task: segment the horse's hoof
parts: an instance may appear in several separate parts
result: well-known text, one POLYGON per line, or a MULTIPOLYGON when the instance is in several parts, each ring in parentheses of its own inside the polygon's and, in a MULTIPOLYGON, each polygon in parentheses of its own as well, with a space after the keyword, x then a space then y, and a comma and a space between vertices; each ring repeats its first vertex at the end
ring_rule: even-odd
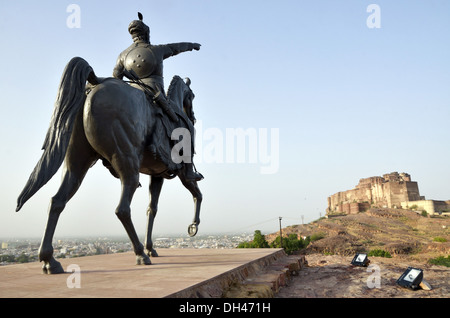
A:
POLYGON ((45 262, 42 268, 44 274, 58 274, 63 273, 65 272, 61 264, 53 258, 48 262, 45 262))
POLYGON ((188 233, 190 237, 192 237, 196 235, 198 231, 198 227, 197 224, 193 223, 190 225, 189 225, 188 229, 188 233))
POLYGON ((144 254, 142 255, 136 256, 136 265, 151 265, 150 257, 148 255, 144 254))
POLYGON ((150 250, 147 250, 147 255, 150 257, 159 257, 159 256, 155 249, 151 248, 150 250))

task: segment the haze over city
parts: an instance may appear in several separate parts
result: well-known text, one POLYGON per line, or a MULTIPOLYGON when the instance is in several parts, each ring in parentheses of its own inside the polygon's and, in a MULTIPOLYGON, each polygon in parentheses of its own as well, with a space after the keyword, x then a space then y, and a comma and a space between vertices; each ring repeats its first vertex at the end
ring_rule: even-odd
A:
MULTIPOLYGON (((418 181, 421 195, 435 199, 448 200, 450 141, 450 43, 447 38, 450 31, 450 3, 446 1, 389 1, 385 0, 313 1, 286 0, 277 2, 261 0, 238 1, 173 0, 169 1, 137 1, 125 4, 121 1, 28 1, 0 3, 0 58, 3 74, 0 80, 1 135, 2 155, 0 159, 0 237, 40 237, 44 231, 50 199, 60 186, 61 170, 16 213, 16 200, 42 153, 41 148, 48 128, 59 83, 65 65, 74 56, 84 57, 99 77, 111 76, 118 55, 133 42, 126 28, 140 11, 150 29, 151 43, 196 42, 202 44, 199 51, 187 52, 165 60, 164 75, 166 90, 174 74, 191 78, 197 127, 195 165, 206 178, 199 183, 204 198, 200 219, 199 234, 249 232, 259 229, 267 233, 278 231, 280 216, 284 225, 307 223, 324 216, 328 196, 339 191, 353 188, 360 179, 396 171, 410 173, 413 181, 418 181), (238 138, 245 138, 245 148, 238 145, 238 138)), ((55 236, 125 235, 125 231, 114 213, 120 194, 120 183, 98 162, 87 174, 79 190, 62 213, 55 236)), ((194 215, 193 196, 175 179, 164 183, 154 229, 154 235, 185 235, 194 215)), ((141 175, 141 187, 136 191, 132 204, 132 218, 139 236, 145 234, 149 176, 141 175)))

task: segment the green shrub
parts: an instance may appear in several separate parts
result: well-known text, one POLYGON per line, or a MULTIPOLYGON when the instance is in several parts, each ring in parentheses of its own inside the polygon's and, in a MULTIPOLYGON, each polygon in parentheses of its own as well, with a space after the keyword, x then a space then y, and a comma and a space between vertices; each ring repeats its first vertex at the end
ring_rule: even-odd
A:
POLYGON ((432 259, 431 259, 428 261, 430 264, 439 265, 443 266, 450 267, 450 255, 446 257, 444 256, 440 256, 436 258, 432 259))
MULTIPOLYGON (((302 249, 306 247, 309 243, 309 239, 303 240, 302 238, 298 239, 298 236, 295 234, 291 234, 287 237, 283 237, 282 244, 285 251, 288 255, 292 254, 294 252, 302 249)), ((275 248, 281 248, 281 240, 279 235, 270 245, 270 247, 275 248)))
MULTIPOLYGON (((253 241, 249 242, 242 242, 238 244, 237 248, 281 248, 281 240, 279 235, 270 245, 266 240, 265 236, 261 234, 261 231, 257 230, 255 232, 253 241)), ((283 237, 282 242, 282 246, 287 254, 291 254, 296 251, 305 248, 310 242, 309 237, 304 240, 301 237, 299 240, 296 234, 291 234, 287 237, 283 237)))
POLYGON ((376 250, 371 250, 368 254, 368 256, 381 257, 390 258, 392 257, 390 253, 386 251, 379 249, 374 249, 376 250))
POLYGON ((311 235, 310 240, 312 242, 319 240, 325 237, 325 233, 321 232, 317 233, 315 233, 311 235))
POLYGON ((447 242, 447 239, 443 237, 435 237, 433 240, 433 241, 438 242, 447 242))

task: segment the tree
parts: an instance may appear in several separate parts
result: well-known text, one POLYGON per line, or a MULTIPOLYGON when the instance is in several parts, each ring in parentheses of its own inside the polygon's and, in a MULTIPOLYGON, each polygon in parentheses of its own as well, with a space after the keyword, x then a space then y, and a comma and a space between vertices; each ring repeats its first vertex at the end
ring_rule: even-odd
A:
POLYGON ((269 248, 269 245, 265 238, 265 235, 262 235, 261 231, 260 230, 256 230, 254 235, 253 244, 255 248, 269 248))
MULTIPOLYGON (((309 239, 305 240, 301 239, 303 238, 298 239, 298 236, 295 234, 291 234, 287 237, 283 237, 283 246, 282 246, 287 254, 291 254, 296 251, 300 250, 306 247, 309 243, 309 239)), ((281 248, 281 239, 279 235, 271 244, 270 247, 275 248, 281 248)))
POLYGON ((254 236, 253 241, 249 242, 243 242, 238 245, 238 248, 268 248, 270 247, 263 234, 262 234, 260 230, 256 230, 254 234, 254 236))
MULTIPOLYGON (((281 248, 281 239, 279 235, 270 245, 266 240, 264 234, 263 236, 260 230, 256 230, 254 234, 254 239, 250 242, 242 242, 236 247, 241 248, 281 248)), ((291 234, 287 237, 283 237, 283 246, 282 246, 287 254, 293 254, 293 252, 300 250, 306 247, 310 243, 310 239, 309 237, 304 240, 301 237, 300 240, 296 234, 291 234)))
POLYGON ((26 263, 30 261, 30 257, 27 255, 23 253, 21 255, 16 258, 16 262, 21 263, 26 263))
POLYGON ((8 262, 10 263, 15 262, 15 256, 10 254, 6 255, 6 254, 4 255, 0 255, 0 262, 8 262))

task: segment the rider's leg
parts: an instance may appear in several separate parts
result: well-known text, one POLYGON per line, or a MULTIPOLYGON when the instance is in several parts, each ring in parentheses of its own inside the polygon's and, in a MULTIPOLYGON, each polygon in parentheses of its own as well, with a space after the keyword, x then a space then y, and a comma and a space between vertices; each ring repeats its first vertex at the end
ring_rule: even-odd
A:
POLYGON ((198 172, 197 171, 194 164, 193 163, 193 157, 192 155, 191 162, 185 162, 185 176, 188 182, 189 181, 200 181, 204 178, 202 174, 198 172))

